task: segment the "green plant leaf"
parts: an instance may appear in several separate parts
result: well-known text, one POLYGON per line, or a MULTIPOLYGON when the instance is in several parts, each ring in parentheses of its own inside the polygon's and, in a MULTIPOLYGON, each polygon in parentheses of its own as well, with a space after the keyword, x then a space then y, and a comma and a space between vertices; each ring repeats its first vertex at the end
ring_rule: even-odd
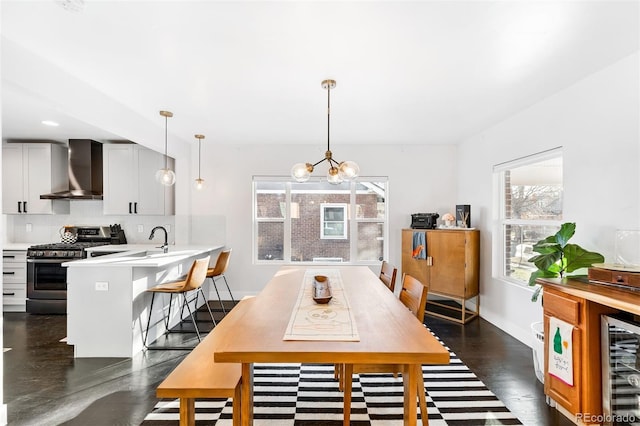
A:
POLYGON ((600 263, 604 262, 604 257, 599 253, 587 251, 578 245, 574 244, 567 244, 564 248, 564 253, 567 263, 566 268, 567 272, 572 272, 578 269, 592 266, 595 263, 600 263))
POLYGON ((532 302, 536 302, 542 290, 542 286, 538 285, 537 284, 537 288, 534 291, 531 297, 531 300, 532 302))
POLYGON ((562 262, 557 262, 549 266, 548 270, 547 271, 558 274, 558 275, 562 276, 562 271, 563 273, 566 267, 566 262, 564 258, 562 262))
POLYGON ((558 252, 562 250, 561 246, 555 241, 555 237, 548 237, 547 239, 539 241, 532 246, 532 251, 542 254, 545 254, 554 252, 558 252))
POLYGON ((576 224, 574 223, 563 223, 559 231, 555 235, 555 241, 563 248, 565 247, 569 239, 575 234, 576 224))
POLYGON ((529 286, 537 285, 536 284, 536 282, 535 282, 537 278, 555 278, 559 276, 558 274, 553 272, 540 270, 535 270, 537 271, 532 272, 529 278, 529 286))
POLYGON ((558 250, 559 251, 551 251, 547 253, 538 255, 527 260, 533 263, 538 269, 543 271, 549 269, 550 266, 559 261, 562 255, 562 252, 558 250))

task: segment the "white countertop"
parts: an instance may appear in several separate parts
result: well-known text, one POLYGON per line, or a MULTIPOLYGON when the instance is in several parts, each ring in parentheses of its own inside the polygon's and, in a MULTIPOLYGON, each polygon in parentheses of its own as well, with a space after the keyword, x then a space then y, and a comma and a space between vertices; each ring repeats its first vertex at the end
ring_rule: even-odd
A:
MULTIPOLYGON (((99 253, 110 252, 121 252, 135 250, 159 250, 159 246, 156 242, 155 244, 134 244, 104 245, 86 248, 85 251, 88 253, 95 252, 99 253)), ((174 245, 169 247, 175 247, 174 245)))
POLYGON ((22 250, 26 251, 31 246, 39 244, 40 243, 3 243, 2 246, 2 250, 15 250, 17 251, 22 250))
POLYGON ((225 247, 221 245, 198 246, 190 245, 170 245, 167 253, 162 253, 162 250, 155 245, 146 244, 142 245, 130 245, 109 245, 94 247, 88 250, 99 252, 108 252, 119 251, 117 253, 62 263, 62 266, 71 267, 93 268, 98 267, 163 267, 174 263, 183 261, 184 259, 213 251, 225 247))

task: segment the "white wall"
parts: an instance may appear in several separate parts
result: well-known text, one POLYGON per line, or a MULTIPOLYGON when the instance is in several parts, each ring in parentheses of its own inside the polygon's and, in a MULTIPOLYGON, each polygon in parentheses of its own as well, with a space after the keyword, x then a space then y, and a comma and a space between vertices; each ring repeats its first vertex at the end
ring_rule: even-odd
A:
POLYGON ((531 288, 510 284, 497 278, 499 271, 492 255, 498 214, 494 206, 495 197, 492 186, 492 165, 560 146, 564 149, 564 221, 576 222, 577 228, 573 241, 587 249, 602 253, 607 261, 613 261, 615 229, 640 229, 640 134, 639 57, 636 53, 578 82, 564 90, 463 142, 459 148, 459 161, 458 198, 471 204, 474 224, 481 228, 481 316, 527 344, 531 344, 530 324, 543 318, 540 303, 530 303, 531 288))
MULTIPOLYGON (((288 176, 292 164, 303 161, 316 161, 323 158, 325 148, 320 135, 318 145, 291 146, 273 145, 228 146, 214 142, 202 145, 202 176, 208 187, 200 193, 191 190, 194 240, 200 243, 203 238, 216 242, 222 239, 233 251, 227 277, 236 297, 259 292, 280 265, 253 265, 252 260, 252 175, 271 175, 288 176)), ((441 215, 448 211, 453 211, 457 200, 455 194, 457 170, 457 147, 445 145, 419 146, 388 145, 360 146, 346 146, 334 143, 332 150, 339 160, 351 159, 358 162, 363 176, 389 176, 390 261, 400 267, 401 259, 401 229, 410 226, 410 214, 418 212, 437 212, 441 215)), ((196 148, 193 163, 191 181, 197 177, 197 152, 196 148)), ((323 176, 326 171, 324 163, 319 165, 314 175, 323 176)))
MULTIPOLYGON (((3 390, 4 386, 0 386, 0 425, 3 425, 7 423, 7 406, 4 402, 3 390)), ((0 244, 6 240, 6 220, 3 219, 0 223, 0 244)), ((4 367, 3 361, 4 355, 0 360, 0 383, 4 383, 3 375, 4 367)), ((0 348, 4 349, 3 342, 3 333, 0 333, 0 348)), ((0 188, 2 188, 2 166, 0 161, 0 188)), ((0 330, 3 330, 3 316, 0 316, 0 330)), ((0 102, 0 130, 2 127, 1 112, 2 108, 0 102)), ((2 13, 2 6, 0 3, 0 18, 2 13)), ((2 272, 2 265, 0 265, 0 272, 2 272)), ((0 159, 1 161, 1 150, 0 152, 0 159)), ((2 68, 0 65, 0 71, 2 68)))

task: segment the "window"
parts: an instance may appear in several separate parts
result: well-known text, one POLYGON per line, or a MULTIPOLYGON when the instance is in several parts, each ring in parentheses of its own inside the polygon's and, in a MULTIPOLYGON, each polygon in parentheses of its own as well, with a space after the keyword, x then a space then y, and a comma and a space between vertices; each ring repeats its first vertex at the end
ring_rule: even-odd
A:
POLYGON ((346 221, 347 209, 347 204, 321 204, 321 239, 347 239, 347 225, 346 221))
POLYGON ((254 231, 254 261, 258 263, 335 262, 370 264, 388 257, 387 237, 388 233, 387 184, 387 178, 360 178, 356 181, 332 185, 323 180, 303 183, 291 182, 290 178, 268 177, 254 177, 253 185, 254 231))
POLYGON ((494 171, 500 199, 500 244, 502 277, 527 284, 530 274, 537 268, 527 260, 536 255, 531 249, 537 241, 555 233, 559 229, 563 216, 563 185, 562 154, 560 148, 495 166, 494 171))

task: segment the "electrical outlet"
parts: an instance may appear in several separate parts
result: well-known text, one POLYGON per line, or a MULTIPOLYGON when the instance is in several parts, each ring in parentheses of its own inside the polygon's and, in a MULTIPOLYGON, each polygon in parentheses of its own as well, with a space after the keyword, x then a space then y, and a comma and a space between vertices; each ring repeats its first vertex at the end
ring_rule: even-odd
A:
POLYGON ((171 231, 171 225, 167 224, 168 225, 164 225, 164 226, 168 233, 172 232, 171 231))
POLYGON ((31 223, 27 223, 26 226, 26 232, 32 232, 32 225, 31 223))
POLYGON ((143 233, 144 231, 144 226, 142 224, 138 224, 140 225, 137 225, 137 229, 138 233, 143 233))
POLYGON ((108 291, 109 287, 109 283, 108 282, 104 282, 98 281, 96 282, 95 283, 95 290, 98 291, 108 291))

